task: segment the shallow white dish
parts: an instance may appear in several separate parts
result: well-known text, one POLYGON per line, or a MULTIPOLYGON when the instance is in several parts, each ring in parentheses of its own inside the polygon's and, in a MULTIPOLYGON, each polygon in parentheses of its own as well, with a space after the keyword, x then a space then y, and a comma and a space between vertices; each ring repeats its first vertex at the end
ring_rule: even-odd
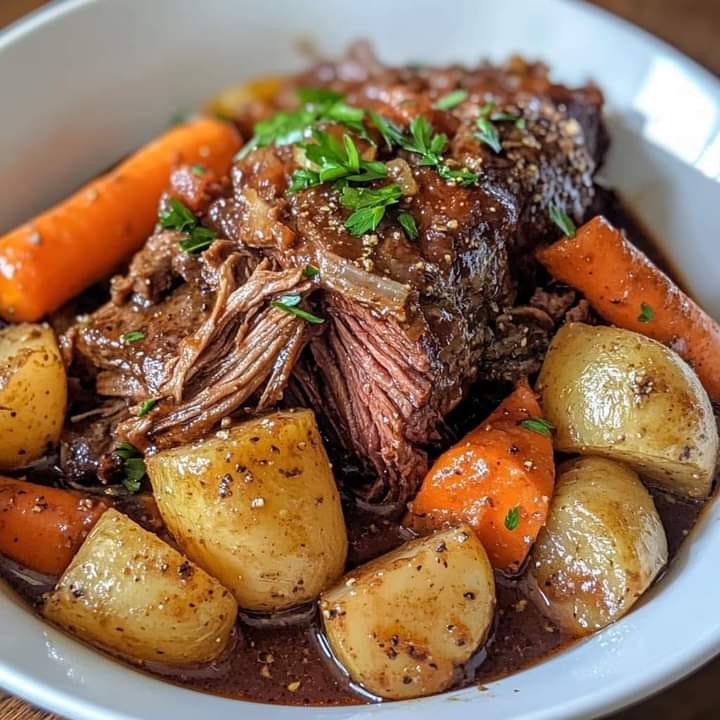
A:
MULTIPOLYGON (((515 51, 548 61, 558 78, 573 84, 593 77, 606 92, 613 145, 604 174, 649 226, 694 294, 716 317, 720 317, 717 233, 720 226, 720 84, 717 79, 653 38, 590 7, 558 0, 523 0, 520 4, 489 0, 416 0, 296 3, 291 0, 71 0, 46 9, 0 35, 0 84, 3 106, 0 145, 0 232, 43 208, 161 130, 176 111, 193 108, 214 91, 247 76, 303 67, 296 41, 310 38, 323 53, 338 54, 353 37, 371 37, 384 61, 475 61, 482 57, 502 58, 515 51)), ((448 720, 478 716, 486 720, 558 720, 595 717, 634 702, 689 673, 720 650, 720 584, 715 580, 717 550, 720 546, 720 504, 713 504, 665 577, 629 616, 603 632, 530 669, 492 684, 485 692, 472 688, 428 699, 377 706, 324 709, 250 705, 180 689, 131 670, 57 632, 33 616, 8 590, 0 586, 0 687, 69 718, 95 720, 230 718, 251 717, 255 720, 361 720, 381 712, 383 720, 425 720, 441 714, 448 720)))

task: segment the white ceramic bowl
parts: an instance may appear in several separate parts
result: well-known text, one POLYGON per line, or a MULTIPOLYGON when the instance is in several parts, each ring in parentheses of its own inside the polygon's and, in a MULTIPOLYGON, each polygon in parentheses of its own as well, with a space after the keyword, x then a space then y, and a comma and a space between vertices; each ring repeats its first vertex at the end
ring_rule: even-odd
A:
MULTIPOLYGON (((659 41, 588 6, 555 0, 456 0, 365 0, 358 2, 267 0, 70 0, 40 12, 0 36, 0 80, 2 111, 0 141, 0 231, 53 202, 164 128, 175 111, 192 108, 214 91, 243 77, 303 67, 296 41, 309 38, 324 52, 337 55, 353 37, 370 37, 386 61, 473 61, 486 56, 500 59, 515 51, 550 62, 558 78, 571 83, 593 78, 606 90, 613 145, 604 176, 619 189, 654 233, 692 291, 716 317, 720 316, 720 276, 717 238, 720 225, 720 82, 659 41)), ((558 720, 594 717, 637 700, 687 674, 720 650, 720 583, 717 579, 717 554, 720 547, 720 505, 714 503, 662 581, 630 615, 608 629, 527 670, 492 684, 486 692, 471 688, 423 700, 365 707, 326 709, 250 705, 181 689, 132 671, 41 623, 8 591, 0 587, 0 687, 70 718, 96 720, 230 718, 251 717, 255 720, 360 720, 380 714, 384 720, 481 717, 485 720, 558 720)))

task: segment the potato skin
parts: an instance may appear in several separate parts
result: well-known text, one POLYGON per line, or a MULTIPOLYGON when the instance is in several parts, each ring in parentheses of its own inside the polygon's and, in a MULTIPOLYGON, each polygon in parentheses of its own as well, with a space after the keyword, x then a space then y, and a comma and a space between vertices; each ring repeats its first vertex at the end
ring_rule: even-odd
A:
POLYGON ((55 587, 46 597, 42 612, 47 619, 81 638, 132 661, 152 661, 174 665, 210 662, 225 650, 235 622, 238 609, 232 594, 202 570, 188 561, 174 549, 115 510, 109 509, 104 513, 55 587))
POLYGON ((561 464, 548 520, 533 549, 528 572, 530 595, 541 610, 565 631, 575 636, 586 635, 604 627, 624 615, 648 587, 667 562, 668 552, 664 529, 651 497, 634 471, 616 462, 600 457, 583 457, 561 464))
POLYGON ((654 340, 632 332, 608 327, 570 324, 560 329, 551 343, 538 380, 538 386, 545 415, 555 426, 555 449, 562 451, 605 456, 628 464, 654 484, 674 493, 691 497, 706 497, 711 489, 718 453, 718 431, 709 398, 694 372, 677 354, 654 340))
POLYGON ((491 626, 496 602, 493 570, 483 547, 470 526, 462 525, 410 541, 394 551, 352 571, 333 588, 322 595, 320 605, 326 637, 335 656, 356 683, 377 696, 390 699, 419 697, 443 691, 458 680, 458 670, 486 640, 491 626))
POLYGON ((57 444, 64 421, 67 402, 67 387, 66 374, 53 330, 47 325, 19 324, 0 329, 0 469, 4 470, 22 467, 44 455, 49 447, 57 444))
POLYGON ((161 452, 145 461, 162 517, 184 553, 231 589, 241 607, 257 611, 274 611, 312 600, 343 573, 347 550, 347 535, 338 492, 312 411, 306 410, 278 412, 242 423, 195 444, 161 452))

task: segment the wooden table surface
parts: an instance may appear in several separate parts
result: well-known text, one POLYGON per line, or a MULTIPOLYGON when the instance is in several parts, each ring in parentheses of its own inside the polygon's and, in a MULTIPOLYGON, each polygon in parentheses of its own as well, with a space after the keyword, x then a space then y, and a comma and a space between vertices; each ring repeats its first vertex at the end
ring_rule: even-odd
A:
MULTIPOLYGON (((597 4, 632 21, 667 41, 720 75, 720 0, 592 0, 597 4)), ((613 716, 612 720, 720 720, 720 656, 689 678, 649 700, 613 716)), ((0 720, 62 720, 57 717, 35 709, 15 698, 5 695, 0 691, 0 720)), ((45 0, 0 0, 0 27, 43 4, 45 0)))

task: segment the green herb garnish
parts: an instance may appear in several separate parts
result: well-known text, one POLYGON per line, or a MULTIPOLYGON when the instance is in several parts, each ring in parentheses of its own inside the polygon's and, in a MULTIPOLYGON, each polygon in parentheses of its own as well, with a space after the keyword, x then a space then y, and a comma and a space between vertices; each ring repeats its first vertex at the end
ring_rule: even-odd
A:
POLYGON ((145 467, 142 455, 133 445, 128 442, 122 442, 113 451, 123 462, 124 477, 122 479, 122 483, 127 490, 132 493, 137 493, 141 487, 141 482, 145 474, 145 467))
POLYGON ((411 240, 415 240, 418 236, 418 231, 416 223, 412 215, 406 211, 401 211, 397 218, 399 223, 402 227, 406 234, 411 240))
POLYGON ((159 220, 161 227, 174 230, 188 234, 189 237, 179 241, 180 248, 190 254, 196 254, 208 248, 216 236, 215 232, 207 228, 200 226, 196 216, 178 199, 172 196, 168 201, 168 206, 159 214, 159 220))
POLYGON ((641 307, 641 311, 638 317, 638 321, 642 323, 647 323, 653 320, 655 315, 654 311, 650 306, 643 302, 640 307, 641 307))
POLYGON ((311 324, 323 324, 325 320, 309 312, 304 310, 298 306, 302 298, 298 295, 285 295, 271 302, 271 306, 296 316, 311 324))
POLYGON ((432 127, 428 120, 423 116, 416 116, 410 124, 410 137, 404 136, 401 143, 403 149, 421 155, 420 164, 426 166, 436 166, 440 163, 442 154, 447 145, 448 139, 444 133, 433 134, 432 127))
POLYGON ((450 110, 466 100, 468 96, 468 91, 461 89, 456 89, 443 96, 436 101, 433 106, 435 109, 444 110, 450 110))
POLYGON ((142 417, 149 413, 158 403, 158 399, 147 399, 142 402, 138 411, 137 416, 142 417))
POLYGON ((493 124, 489 118, 481 115, 476 121, 476 126, 479 130, 474 134, 477 139, 487 145, 496 153, 502 152, 502 146, 497 128, 493 124))
POLYGON ((382 117, 374 111, 370 110, 368 113, 373 123, 384 139, 389 149, 392 149, 393 145, 401 146, 404 138, 403 133, 396 125, 382 117))
POLYGON ((311 265, 307 265, 303 270, 303 276, 310 278, 314 278, 320 274, 320 270, 316 267, 311 265))
POLYGON ((515 506, 508 511, 504 520, 504 524, 507 529, 511 531, 515 530, 518 526, 520 521, 520 506, 515 506))
POLYGON ((551 436, 551 432, 554 427, 551 423, 544 419, 540 418, 530 418, 520 422, 519 425, 524 428, 533 432, 546 436, 551 436))
POLYGON ((345 227, 354 235, 362 235, 375 230, 384 216, 387 206, 398 203, 402 195, 401 187, 395 183, 375 189, 362 187, 358 188, 346 186, 342 190, 341 205, 354 211, 346 220, 345 227))
POLYGON ((121 336, 121 340, 126 343, 135 343, 143 340, 146 336, 145 332, 137 330, 135 331, 130 331, 126 333, 121 336))
POLYGON ((549 214, 552 221, 558 226, 565 236, 570 237, 574 237, 576 233, 576 226, 569 216, 555 205, 551 205, 549 208, 549 214))
POLYGON ((442 164, 437 167, 437 171, 440 176, 447 181, 456 183, 462 186, 467 186, 475 184, 479 178, 479 174, 471 171, 465 168, 458 169, 454 169, 445 164, 442 164))
POLYGON ((203 165, 197 164, 192 164, 190 168, 192 174, 199 177, 204 175, 206 173, 206 169, 203 165))
POLYGON ((296 110, 279 112, 266 120, 260 122, 255 125, 253 138, 240 150, 235 159, 241 159, 250 153, 253 149, 270 145, 285 145, 299 142, 305 138, 315 126, 325 123, 339 123, 362 136, 367 136, 362 121, 366 112, 362 109, 348 105, 341 94, 330 89, 306 87, 298 90, 298 96, 302 106, 296 110))

